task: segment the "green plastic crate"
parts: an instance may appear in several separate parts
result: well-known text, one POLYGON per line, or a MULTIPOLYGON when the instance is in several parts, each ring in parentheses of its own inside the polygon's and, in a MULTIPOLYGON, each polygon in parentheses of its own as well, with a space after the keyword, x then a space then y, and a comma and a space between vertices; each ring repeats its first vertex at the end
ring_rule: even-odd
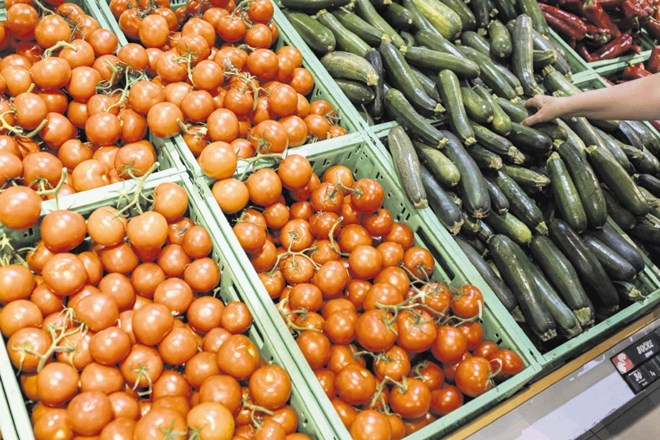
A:
MULTIPOLYGON (((250 284, 227 245, 223 233, 213 220, 213 214, 192 182, 185 174, 158 179, 150 180, 145 185, 146 193, 150 193, 160 183, 173 182, 183 186, 189 196, 189 205, 188 216, 198 224, 204 226, 210 234, 213 244, 213 258, 218 262, 222 274, 220 296, 224 302, 243 301, 248 305, 254 321, 248 335, 256 344, 263 359, 270 363, 275 363, 281 366, 289 373, 292 384, 290 404, 299 415, 299 431, 318 439, 325 438, 330 427, 306 386, 297 367, 289 357, 285 345, 273 330, 269 314, 260 302, 255 300, 250 284)), ((3 341, 0 345, 0 378, 6 392, 9 405, 12 409, 12 416, 20 439, 34 439, 29 416, 21 391, 3 341)), ((39 228, 36 226, 26 231, 12 231, 9 235, 19 247, 32 245, 39 239, 39 228)), ((116 199, 116 194, 109 192, 104 196, 74 209, 85 216, 98 207, 112 205, 116 199)), ((0 400, 0 429, 4 429, 6 421, 0 400)), ((135 189, 134 182, 129 182, 126 189, 127 193, 134 193, 135 189)), ((10 427, 5 438, 12 439, 10 427)))
POLYGON ((601 76, 608 79, 616 78, 622 71, 626 67, 630 65, 635 65, 639 63, 645 63, 649 59, 651 51, 648 50, 636 55, 627 57, 620 57, 616 62, 596 67, 595 71, 601 76))
POLYGON ((576 76, 591 69, 588 63, 569 45, 566 42, 561 36, 552 29, 550 29, 549 39, 562 49, 571 69, 572 75, 576 76))
MULTIPOLYGON (((73 3, 77 5, 82 7, 85 12, 96 19, 102 27, 115 30, 107 26, 108 24, 106 21, 105 14, 101 13, 98 2, 93 0, 69 0, 68 3, 73 3)), ((6 18, 6 13, 5 2, 4 0, 0 0, 0 20, 5 22, 6 18)), ((56 8, 48 5, 47 6, 54 10, 56 8)))
MULTIPOLYGON (((392 212, 397 220, 407 222, 415 232, 415 243, 431 250, 438 263, 432 278, 455 285, 475 281, 473 273, 464 271, 465 261, 457 258, 456 245, 448 234, 436 220, 430 223, 407 201, 389 166, 381 160, 383 148, 374 146, 370 138, 363 135, 355 135, 337 139, 330 149, 311 144, 296 151, 309 159, 316 173, 320 173, 332 164, 342 164, 351 168, 357 178, 368 177, 378 180, 386 191, 384 206, 392 212)), ((502 346, 516 350, 523 359, 526 367, 520 374, 504 382, 492 390, 466 404, 458 410, 440 419, 408 439, 436 438, 456 428, 519 390, 539 373, 540 367, 536 364, 532 346, 501 305, 490 298, 488 292, 484 292, 486 303, 483 316, 486 338, 499 342, 502 346)), ((227 220, 218 207, 209 188, 211 181, 207 179, 198 179, 198 184, 228 242, 230 248, 236 252, 236 260, 246 273, 256 295, 271 315, 277 332, 306 381, 308 386, 333 428, 333 439, 350 438, 348 433, 322 389, 315 376, 258 278, 247 256, 242 250, 227 220)))

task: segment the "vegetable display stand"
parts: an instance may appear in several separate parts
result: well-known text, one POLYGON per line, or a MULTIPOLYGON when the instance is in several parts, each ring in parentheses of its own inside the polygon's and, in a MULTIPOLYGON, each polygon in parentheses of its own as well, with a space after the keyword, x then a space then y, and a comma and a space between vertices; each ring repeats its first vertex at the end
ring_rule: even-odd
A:
POLYGON ((18 440, 12 418, 12 414, 9 408, 9 405, 4 392, 1 381, 0 382, 0 438, 7 440, 18 440))
MULTIPOLYGON (((437 262, 432 279, 455 286, 467 283, 475 283, 480 287, 485 284, 473 277, 471 271, 465 272, 466 261, 456 258, 458 253, 448 233, 435 221, 428 223, 426 216, 421 215, 406 198, 394 175, 392 167, 383 160, 383 147, 374 145, 370 138, 362 136, 345 136, 336 140, 329 149, 314 144, 303 147, 295 151, 308 159, 317 174, 335 164, 345 165, 353 172, 356 179, 367 177, 374 179, 382 185, 385 193, 384 207, 392 212, 395 221, 403 221, 411 227, 414 233, 414 243, 430 250, 437 262)), ((485 338, 500 343, 501 347, 512 349, 522 358, 525 365, 524 370, 476 398, 467 402, 461 407, 408 437, 410 439, 437 438, 471 419, 519 390, 536 377, 540 370, 533 355, 533 348, 502 306, 492 298, 488 292, 484 292, 485 302, 482 317, 485 338)), ((243 251, 227 220, 215 202, 209 186, 212 182, 206 179, 198 179, 197 182, 231 248, 235 252, 236 260, 245 272, 255 294, 273 317, 274 326, 305 379, 308 387, 325 414, 333 429, 334 438, 350 438, 347 431, 300 350, 257 275, 247 255, 243 251)), ((331 438, 327 433, 323 438, 331 438)))
MULTIPOLYGON (((253 318, 253 323, 247 335, 259 349, 261 358, 268 363, 274 363, 285 369, 289 374, 292 386, 291 398, 289 403, 298 414, 299 421, 298 430, 315 438, 324 438, 330 429, 320 409, 307 389, 295 363, 291 361, 284 344, 274 331, 270 316, 261 303, 255 299, 249 282, 245 277, 228 246, 224 236, 213 219, 214 214, 209 209, 196 187, 188 177, 179 175, 156 180, 148 180, 144 185, 143 194, 148 195, 161 183, 176 183, 184 188, 188 196, 188 209, 187 216, 207 230, 212 240, 213 250, 211 256, 218 264, 222 274, 218 296, 226 303, 240 300, 246 304, 253 318)), ((8 401, 20 439, 34 439, 30 419, 13 367, 10 362, 4 341, 0 346, 0 377, 6 392, 8 401)), ((22 231, 6 231, 13 244, 19 247, 32 245, 38 241, 40 236, 38 225, 28 230, 22 231)), ((105 195, 73 209, 84 216, 103 206, 112 206, 117 200, 116 193, 106 191, 105 195)), ((0 401, 0 428, 4 428, 6 420, 0 401)), ((127 194, 134 194, 135 186, 124 189, 127 194)), ((9 428, 4 438, 13 439, 9 428)))

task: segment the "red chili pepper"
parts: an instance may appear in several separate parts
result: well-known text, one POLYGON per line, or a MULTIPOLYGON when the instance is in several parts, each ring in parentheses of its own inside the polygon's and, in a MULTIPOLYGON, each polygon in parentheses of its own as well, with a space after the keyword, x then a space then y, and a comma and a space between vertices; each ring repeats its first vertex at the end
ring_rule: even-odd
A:
POLYGON ((596 60, 601 60, 610 59, 618 56, 623 54, 632 48, 633 44, 633 40, 631 34, 625 33, 620 36, 598 50, 591 55, 596 60))
POLYGON ((608 9, 613 9, 619 7, 625 1, 623 0, 599 0, 600 3, 603 8, 608 9))
POLYGON ((544 13, 544 15, 549 14, 554 16, 568 24, 576 27, 577 31, 582 34, 587 34, 587 24, 579 17, 573 14, 567 12, 555 7, 545 4, 540 3, 539 5, 541 9, 544 13))
POLYGON ((585 61, 590 62, 596 61, 583 43, 577 43, 575 49, 577 52, 585 61))
POLYGON ((654 38, 660 40, 660 20, 650 19, 645 23, 645 24, 644 28, 654 38))
POLYGON ((587 31, 586 38, 593 40, 600 45, 603 45, 610 41, 612 37, 608 29, 602 29, 588 23, 587 27, 587 31))
POLYGON ((549 26, 550 26, 557 32, 567 37, 573 38, 579 41, 585 38, 587 30, 585 25, 583 30, 576 26, 563 20, 557 16, 549 12, 543 11, 543 14, 549 26))
POLYGON ((633 0, 625 0, 622 5, 622 10, 625 17, 634 20, 640 20, 650 16, 649 15, 654 11, 648 4, 645 5, 641 2, 633 0))
POLYGON ((646 64, 646 69, 651 72, 654 73, 660 72, 660 45, 653 47, 650 56, 646 64))
POLYGON ((590 22, 594 25, 603 28, 608 29, 613 37, 617 37, 621 36, 621 32, 617 26, 613 22, 610 16, 607 14, 598 0, 587 0, 580 3, 582 15, 590 22))
POLYGON ((631 66, 626 66, 622 72, 621 79, 628 81, 641 78, 652 75, 653 74, 645 69, 642 63, 631 66))

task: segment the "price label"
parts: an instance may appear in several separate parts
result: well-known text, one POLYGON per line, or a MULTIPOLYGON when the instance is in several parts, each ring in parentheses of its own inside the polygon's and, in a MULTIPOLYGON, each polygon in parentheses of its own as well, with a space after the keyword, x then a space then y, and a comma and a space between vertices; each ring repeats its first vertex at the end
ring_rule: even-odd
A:
POLYGON ((611 358, 612 363, 628 384, 635 394, 640 392, 654 382, 660 375, 660 328, 655 332, 643 337, 616 355, 611 358))

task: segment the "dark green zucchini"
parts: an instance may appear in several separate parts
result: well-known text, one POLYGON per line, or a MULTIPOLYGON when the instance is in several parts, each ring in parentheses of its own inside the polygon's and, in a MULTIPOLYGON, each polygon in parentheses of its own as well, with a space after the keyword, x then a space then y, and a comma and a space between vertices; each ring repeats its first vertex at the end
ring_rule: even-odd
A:
POLYGON ((590 163, 594 168, 601 181, 605 182, 622 206, 634 214, 639 216, 644 215, 650 211, 648 204, 634 182, 631 177, 615 159, 607 149, 593 145, 587 148, 590 163))
POLYGON ((516 0, 518 10, 521 14, 525 14, 530 17, 534 29, 543 35, 549 35, 549 29, 548 25, 540 8, 536 0, 516 0))
POLYGON ((478 251, 466 240, 460 236, 455 238, 457 243, 468 259, 479 273, 487 284, 493 291, 502 304, 517 321, 523 320, 522 313, 519 307, 515 296, 511 290, 493 270, 478 251))
POLYGON ((425 92, 433 99, 439 102, 441 101, 441 98, 436 87, 434 79, 431 78, 423 72, 415 67, 411 65, 410 68, 415 75, 422 86, 425 92))
POLYGON ((335 51, 327 54, 320 59, 321 63, 333 78, 339 78, 362 82, 369 86, 378 85, 379 77, 373 66, 366 60, 362 57, 349 52, 339 51, 335 51))
POLYGON ((385 92, 384 101, 386 111, 391 117, 415 136, 432 146, 439 148, 445 145, 447 141, 442 133, 434 127, 422 116, 416 111, 402 93, 397 89, 391 88, 385 92))
POLYGON ((463 101, 458 78, 455 73, 446 69, 441 71, 438 75, 436 84, 443 103, 445 103, 449 109, 449 121, 453 132, 459 136, 466 146, 472 145, 476 142, 475 135, 467 116, 463 101))
POLYGON ((563 120, 558 118, 559 119, 555 119, 555 123, 561 127, 566 133, 567 138, 566 141, 567 142, 575 147, 577 152, 583 160, 585 162, 587 162, 586 144, 578 134, 563 120))
POLYGON ((486 0, 475 0, 471 2, 471 7, 476 19, 478 29, 485 29, 487 28, 491 18, 490 14, 492 9, 488 1, 486 0))
POLYGON ((477 234, 477 240, 479 240, 485 243, 487 243, 490 238, 496 233, 482 218, 480 221, 479 219, 480 227, 480 228, 477 234))
POLYGON ((645 146, 655 155, 660 154, 660 136, 656 132, 646 125, 641 121, 625 121, 624 124, 631 129, 637 136, 641 140, 641 144, 645 146))
POLYGON ((660 245, 660 220, 649 214, 647 214, 640 218, 634 228, 626 232, 632 237, 649 244, 656 245, 660 245))
POLYGON ((367 86, 360 82, 336 78, 335 81, 338 86, 351 102, 357 106, 363 105, 367 105, 373 102, 375 98, 375 94, 372 88, 367 86))
POLYGON ((312 1, 306 0, 281 0, 281 4, 285 7, 289 9, 315 13, 323 9, 335 9, 349 4, 351 0, 316 0, 312 1))
POLYGON ((608 150, 617 161, 624 169, 628 174, 633 174, 635 170, 632 164, 629 160, 624 151, 619 147, 618 143, 612 136, 600 129, 596 127, 593 128, 600 137, 602 141, 601 145, 608 149, 608 150))
POLYGON ((500 105, 498 100, 494 99, 492 95, 483 86, 476 85, 474 88, 475 92, 482 98, 486 100, 489 104, 493 113, 493 119, 491 122, 491 126, 496 133, 502 136, 506 136, 510 133, 511 127, 511 119, 500 105))
POLYGON ((475 161, 481 170, 485 171, 494 170, 496 171, 499 170, 503 167, 503 162, 501 156, 483 147, 478 144, 473 144, 468 150, 468 152, 475 161))
POLYGON ((439 220, 448 230, 452 235, 456 235, 461 229, 463 222, 463 218, 461 210, 447 193, 436 181, 431 172, 422 165, 420 169, 421 180, 426 192, 429 205, 439 220))
POLYGON ((543 271, 547 278, 554 286, 567 306, 571 309, 577 318, 581 326, 585 328, 592 326, 594 322, 594 313, 593 305, 583 288, 576 271, 572 264, 550 238, 543 236, 535 236, 530 245, 530 250, 534 259, 543 271))
POLYGON ((644 146, 642 146, 641 153, 640 157, 631 157, 630 159, 636 171, 640 173, 653 174, 660 174, 660 162, 656 156, 644 146))
POLYGON ((486 55, 467 46, 461 46, 460 49, 465 55, 469 59, 477 63, 480 69, 480 79, 499 96, 509 99, 516 99, 518 95, 515 89, 495 66, 493 61, 486 55))
POLYGON ((524 152, 532 154, 546 154, 552 146, 553 142, 551 138, 532 127, 526 126, 516 122, 512 122, 512 127, 511 131, 507 137, 515 146, 524 152))
POLYGON ((404 95, 417 110, 429 114, 443 113, 444 107, 430 97, 423 89, 417 78, 410 68, 402 53, 391 44, 387 43, 382 43, 379 48, 385 69, 392 85, 401 90, 404 95))
POLYGON ((473 13, 467 5, 467 3, 462 0, 439 0, 451 9, 460 17, 462 24, 462 30, 467 31, 476 29, 476 19, 473 13))
POLYGON ((405 58, 410 64, 429 71, 438 72, 445 69, 451 70, 459 77, 463 79, 471 79, 479 76, 479 66, 475 63, 462 57, 460 58, 453 55, 431 49, 424 47, 407 47, 402 50, 404 52, 405 58))
POLYGON ((514 163, 522 163, 522 162, 519 150, 507 139, 495 133, 483 126, 472 121, 470 124, 476 139, 482 146, 504 157, 506 157, 514 163))
POLYGON ((416 152, 412 142, 405 131, 402 127, 395 127, 390 130, 387 138, 389 151, 392 155, 393 163, 401 185, 409 199, 415 208, 420 209, 428 207, 426 195, 420 176, 420 163, 416 152))
POLYGON ((656 197, 660 197, 660 179, 652 175, 646 174, 640 174, 633 177, 637 185, 644 188, 656 197))
POLYGON ((492 57, 500 60, 507 59, 511 56, 513 48, 512 43, 511 36, 505 25, 500 21, 496 19, 490 21, 488 28, 488 32, 490 39, 490 53, 492 57))
POLYGON ((594 255, 595 254, 601 264, 606 271, 611 280, 616 281, 626 281, 631 282, 635 279, 637 272, 633 266, 624 258, 619 255, 599 240, 592 236, 586 235, 582 238, 594 255))
MULTIPOLYGON (((518 96, 522 96, 524 92, 522 85, 520 81, 516 76, 509 68, 498 62, 494 61, 492 63, 493 66, 498 72, 509 84, 513 88, 515 92, 518 96)), ((519 101, 515 98, 516 102, 519 101)))
POLYGON ((340 23, 350 31, 362 38, 365 42, 373 47, 378 47, 382 41, 389 42, 390 39, 385 33, 371 25, 356 14, 345 9, 343 8, 331 12, 336 16, 340 23))
POLYGON ((482 173, 474 161, 464 148, 458 137, 450 132, 442 130, 442 134, 446 137, 448 141, 443 151, 446 155, 456 166, 459 169, 461 176, 458 186, 459 193, 463 201, 463 205, 466 211, 477 218, 482 218, 488 215, 490 211, 490 199, 487 192, 487 188, 482 173))
POLYGON ((463 101, 468 117, 476 122, 484 124, 485 123, 490 123, 493 119, 493 110, 488 101, 482 98, 469 86, 461 86, 461 92, 463 101))
POLYGON ((556 324, 553 317, 546 308, 537 287, 536 280, 530 270, 531 263, 521 248, 514 242, 506 236, 498 234, 492 237, 488 244, 489 250, 496 265, 504 280, 514 293, 527 323, 535 334, 543 341, 550 340, 556 336, 556 324))
MULTIPOLYGON (((522 84, 523 90, 526 95, 532 96, 542 92, 534 78, 533 67, 533 53, 532 30, 532 19, 526 15, 521 15, 516 18, 514 31, 512 34, 513 47, 512 60, 513 71, 522 84)), ((522 0, 528 3, 529 0, 522 0)))
POLYGON ((482 222, 478 219, 468 214, 467 212, 463 211, 462 216, 463 214, 463 221, 460 233, 466 235, 476 237, 480 230, 482 222))
POLYGON ((369 111, 374 119, 380 120, 384 113, 384 72, 382 60, 379 51, 371 49, 366 53, 365 58, 372 66, 376 72, 379 78, 377 85, 373 86, 374 94, 374 99, 372 103, 369 107, 369 111))
POLYGON ((633 302, 640 301, 646 298, 646 295, 633 284, 629 282, 619 281, 615 281, 614 284, 622 300, 633 302))
POLYGON ((552 191, 555 203, 561 217, 577 232, 581 233, 586 230, 588 222, 587 217, 578 192, 565 164, 557 152, 553 152, 547 160, 547 167, 550 178, 552 182, 552 191))
POLYGON ((392 5, 392 0, 369 0, 370 2, 377 10, 382 11, 386 9, 391 3, 392 5))
POLYGON ((543 85, 551 92, 561 94, 565 96, 571 96, 579 93, 582 91, 572 83, 568 77, 555 69, 551 66, 546 66, 543 70, 543 85))
POLYGON ((402 31, 410 29, 413 25, 413 21, 412 14, 405 8, 397 3, 389 3, 385 8, 383 12, 383 18, 391 25, 396 29, 402 31))
POLYGON ((491 210, 490 214, 482 220, 487 224, 495 231, 500 234, 503 234, 510 238, 520 245, 528 245, 531 241, 532 237, 532 233, 528 226, 514 215, 509 212, 501 215, 491 210))
POLYGON ((538 171, 523 167, 504 164, 502 171, 504 172, 518 183, 523 188, 537 191, 542 189, 551 183, 551 179, 546 175, 538 171))
POLYGON ((556 123, 552 122, 545 123, 535 124, 534 128, 539 132, 540 132, 547 136, 554 141, 557 140, 561 141, 565 141, 568 139, 568 135, 566 131, 563 127, 556 123))
MULTIPOLYGON (((547 50, 555 50, 557 53, 557 61, 552 65, 555 69, 564 75, 571 76, 571 69, 564 52, 562 48, 555 44, 548 38, 542 35, 534 29, 532 34, 533 44, 533 49, 546 51, 547 50)), ((506 0, 497 0, 500 1, 508 1, 506 0)))
POLYGON ((334 34, 329 29, 307 14, 299 12, 287 12, 286 16, 293 27, 300 35, 310 48, 314 51, 320 54, 325 54, 334 50, 336 46, 336 40, 334 34))
POLYGON ((517 182, 502 171, 498 171, 496 181, 497 184, 509 200, 510 206, 509 210, 524 222, 528 227, 532 228, 540 234, 547 235, 547 227, 544 221, 543 213, 536 204, 520 186, 517 182))
POLYGON ((420 29, 415 35, 415 39, 418 43, 431 49, 443 52, 466 59, 465 55, 453 44, 436 31, 432 29, 420 29))
POLYGON ((641 253, 632 243, 627 240, 609 224, 606 223, 603 228, 595 231, 589 231, 588 234, 594 236, 618 254, 626 259, 634 267, 637 272, 641 272, 645 268, 645 263, 641 253))
POLYGON ((436 30, 444 37, 448 39, 453 39, 461 32, 462 26, 462 22, 460 16, 447 6, 438 0, 412 0, 417 8, 426 18, 436 30))
POLYGON ((603 191, 607 208, 608 215, 612 218, 619 227, 625 231, 628 231, 634 227, 637 222, 636 216, 631 213, 620 205, 616 199, 607 191, 603 191))
POLYGON ((490 54, 490 43, 482 36, 476 32, 472 31, 465 31, 461 33, 460 40, 464 46, 468 46, 478 51, 487 56, 491 55, 490 54))
POLYGON ((355 12, 362 18, 374 27, 382 32, 390 38, 391 42, 395 47, 399 48, 405 45, 404 41, 396 31, 376 10, 369 0, 354 0, 355 8, 355 12))
POLYGON ((413 35, 406 31, 400 31, 400 34, 405 43, 405 47, 404 45, 400 50, 404 50, 408 47, 411 47, 416 45, 416 43, 413 35))
POLYGON ((509 208, 509 201, 497 184, 490 179, 486 179, 486 184, 491 202, 491 208, 495 210, 498 214, 502 215, 508 212, 509 208))
POLYGON ((412 141, 422 162, 433 175, 440 184, 448 188, 455 186, 459 182, 461 177, 459 169, 456 166, 442 151, 417 141, 412 141))
POLYGON ((551 65, 555 63, 557 59, 557 53, 555 50, 545 51, 538 51, 534 50, 533 53, 533 66, 535 70, 541 70, 545 67, 551 65))
POLYGON ((568 224, 561 220, 556 218, 552 218, 548 220, 548 227, 550 236, 553 241, 562 251, 573 264, 583 281, 590 287, 593 294, 593 298, 601 307, 604 313, 609 314, 616 312, 619 307, 619 299, 615 288, 601 264, 582 239, 568 224))
POLYGON ((440 35, 431 24, 428 20, 419 10, 414 4, 413 0, 401 0, 401 3, 404 8, 406 8, 411 15, 413 20, 413 28, 417 30, 428 30, 440 35))
POLYGON ((373 49, 367 43, 358 36, 343 26, 339 20, 332 14, 325 10, 321 10, 316 16, 317 20, 332 32, 336 41, 336 45, 339 50, 349 52, 357 55, 361 57, 365 57, 367 52, 373 49))
POLYGON ((558 145, 556 149, 566 166, 579 195, 589 225, 593 228, 599 228, 603 226, 607 220, 607 208, 605 199, 601 188, 600 183, 588 162, 582 158, 578 151, 578 148, 569 142, 565 142, 558 145))
POLYGON ((492 0, 493 5, 498 10, 498 15, 501 19, 505 23, 515 19, 517 17, 518 13, 516 9, 515 3, 510 0, 492 0))
POLYGON ((539 267, 531 262, 529 269, 536 282, 539 294, 545 307, 552 316, 556 323, 559 331, 565 338, 569 339, 575 337, 583 331, 582 327, 576 316, 572 311, 562 300, 557 292, 544 275, 539 267))

